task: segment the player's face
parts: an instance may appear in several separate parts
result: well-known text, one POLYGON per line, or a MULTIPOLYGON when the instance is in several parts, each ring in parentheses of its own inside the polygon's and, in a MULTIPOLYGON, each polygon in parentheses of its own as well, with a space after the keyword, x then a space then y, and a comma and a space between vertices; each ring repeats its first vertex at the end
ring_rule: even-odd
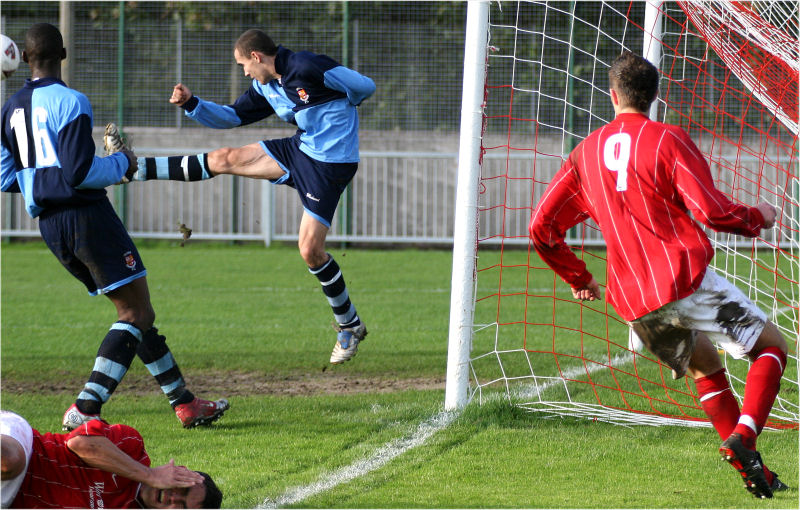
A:
POLYGON ((239 52, 238 48, 234 48, 234 57, 237 64, 241 66, 245 76, 256 80, 263 84, 267 83, 274 78, 274 73, 270 71, 268 63, 263 62, 260 58, 252 54, 248 55, 244 55, 239 52))
POLYGON ((141 491, 141 499, 147 508, 179 509, 186 508, 200 508, 205 497, 206 491, 205 485, 201 484, 197 484, 189 488, 165 489, 157 489, 149 486, 143 485, 141 491))

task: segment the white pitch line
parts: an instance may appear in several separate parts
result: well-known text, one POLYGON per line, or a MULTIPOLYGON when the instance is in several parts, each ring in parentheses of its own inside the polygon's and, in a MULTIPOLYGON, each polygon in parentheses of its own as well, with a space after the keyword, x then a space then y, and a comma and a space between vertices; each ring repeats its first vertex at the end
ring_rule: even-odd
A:
POLYGON ((614 368, 627 363, 633 360, 633 353, 616 354, 610 361, 608 365, 597 363, 593 363, 588 366, 580 365, 564 370, 563 377, 552 377, 550 381, 540 384, 535 382, 528 385, 515 392, 515 396, 519 398, 530 398, 535 397, 539 398, 544 391, 554 386, 568 383, 567 380, 585 374, 589 374, 603 369, 614 368))
MULTIPOLYGON (((384 445, 369 457, 355 462, 323 476, 317 481, 309 485, 292 487, 275 499, 267 498, 256 508, 273 509, 297 503, 322 492, 332 489, 342 483, 367 474, 383 466, 395 458, 412 449, 422 445, 435 433, 445 428, 457 418, 461 411, 442 411, 429 419, 421 423, 414 432, 405 437, 393 440, 384 445)), ((587 369, 581 365, 565 371, 563 376, 571 378, 581 373, 592 372, 608 367, 601 365, 591 366, 587 369)), ((535 394, 539 394, 552 386, 565 383, 563 379, 556 379, 536 386, 532 390, 535 394)), ((611 361, 611 366, 617 366, 631 360, 633 355, 617 356, 611 361)))
POLYGON ((342 483, 364 475, 383 466, 405 452, 423 444, 432 435, 448 426, 461 413, 457 411, 444 411, 421 423, 414 432, 405 437, 391 441, 379 449, 369 457, 350 464, 322 477, 317 481, 309 485, 290 488, 284 494, 274 499, 268 498, 257 508, 277 508, 302 501, 321 492, 331 489, 342 483))

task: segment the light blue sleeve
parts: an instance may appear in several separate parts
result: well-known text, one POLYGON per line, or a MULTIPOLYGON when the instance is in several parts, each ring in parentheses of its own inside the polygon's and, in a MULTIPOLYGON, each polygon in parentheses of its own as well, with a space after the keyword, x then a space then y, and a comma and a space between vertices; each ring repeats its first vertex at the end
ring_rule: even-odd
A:
POLYGON ((242 121, 234 109, 230 106, 224 106, 198 98, 198 105, 191 111, 186 110, 186 116, 194 120, 207 127, 218 129, 224 129, 237 127, 242 125, 242 121))
POLYGON ((324 85, 331 89, 346 93, 349 101, 356 106, 369 97, 375 92, 376 86, 373 80, 355 71, 343 66, 339 66, 329 70, 324 73, 324 85))
POLYGON ((120 152, 104 157, 99 157, 95 156, 85 178, 80 184, 75 186, 76 189, 101 189, 111 185, 119 184, 129 167, 129 163, 126 155, 120 152))
POLYGON ((2 162, 0 168, 0 190, 5 191, 19 191, 19 186, 14 186, 16 183, 16 176, 15 165, 13 156, 4 144, 2 147, 2 162))

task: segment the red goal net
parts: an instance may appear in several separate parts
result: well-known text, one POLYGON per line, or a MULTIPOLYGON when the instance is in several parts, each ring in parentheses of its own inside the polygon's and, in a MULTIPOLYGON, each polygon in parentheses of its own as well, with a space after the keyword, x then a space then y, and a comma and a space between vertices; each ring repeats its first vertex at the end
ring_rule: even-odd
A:
MULTIPOLYGON (((606 75, 610 62, 625 49, 642 55, 646 46, 653 45, 662 78, 656 110, 657 119, 682 126, 706 155, 719 189, 735 201, 752 205, 764 199, 779 209, 776 227, 755 240, 707 231, 717 251, 712 266, 746 293, 780 329, 789 344, 789 363, 768 427, 798 427, 797 337, 800 284, 800 186, 798 176, 798 3, 717 1, 651 2, 491 2, 478 207, 477 261, 470 361, 470 396, 475 399, 507 398, 530 411, 576 416, 611 422, 708 426, 691 380, 672 380, 669 369, 629 340, 629 327, 605 301, 577 302, 569 289, 538 257, 528 242, 527 226, 535 204, 570 150, 589 133, 613 119, 606 75)), ((606 256, 602 235, 590 220, 569 232, 568 242, 604 287, 606 256)), ((729 358, 722 353, 735 394, 742 395, 748 362, 729 358)))

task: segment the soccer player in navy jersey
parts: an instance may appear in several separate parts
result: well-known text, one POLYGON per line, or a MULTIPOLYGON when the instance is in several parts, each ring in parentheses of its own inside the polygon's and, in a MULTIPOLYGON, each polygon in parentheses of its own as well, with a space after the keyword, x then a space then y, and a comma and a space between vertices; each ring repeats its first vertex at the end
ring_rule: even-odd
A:
POLYGON ((536 252, 571 288, 577 300, 601 299, 600 285, 564 241, 567 229, 590 217, 601 228, 607 247, 608 300, 617 312, 630 323, 644 345, 672 370, 676 379, 687 373, 694 379, 703 409, 723 441, 720 454, 739 471, 748 490, 758 498, 772 497, 773 491, 787 489, 777 476, 765 467, 756 448, 756 438, 762 430, 778 392, 786 361, 787 344, 775 325, 743 293, 708 267, 715 253, 705 233, 692 216, 714 230, 752 237, 775 224, 776 208, 762 201, 755 208, 733 203, 715 187, 708 164, 685 130, 648 119, 646 113, 657 95, 659 77, 657 69, 646 60, 627 51, 614 61, 609 71, 611 100, 616 114, 614 121, 588 135, 571 153, 546 190, 532 214, 529 230, 536 252), (743 404, 740 411, 713 341, 737 359, 747 357, 753 362, 747 376, 743 404))
MULTIPOLYGON (((226 174, 269 180, 276 184, 286 184, 296 189, 304 209, 299 230, 299 251, 311 273, 318 278, 336 319, 337 340, 330 358, 332 364, 345 362, 354 356, 367 331, 351 301, 339 266, 325 248, 325 240, 341 194, 356 172, 359 160, 358 119, 357 106, 375 92, 375 84, 371 79, 343 66, 326 56, 305 51, 295 52, 277 45, 262 30, 252 29, 244 32, 235 43, 233 55, 247 77, 253 78, 251 85, 232 105, 223 106, 198 98, 182 83, 174 87, 170 102, 184 108, 187 116, 210 128, 231 128, 250 124, 274 114, 298 127, 297 133, 291 138, 268 140, 237 148, 224 148, 205 154, 186 156, 139 158, 139 168, 132 180, 166 179, 184 181, 196 181, 226 174)), ((114 127, 106 138, 106 148, 112 150, 123 146, 114 127)))
POLYGON ((110 425, 103 420, 90 420, 66 434, 44 433, 32 428, 24 418, 12 412, 0 411, 0 459, 2 479, 2 508, 221 508, 222 493, 208 474, 175 465, 173 460, 164 465, 152 467, 141 434, 130 426, 119 424, 110 425))
POLYGON ((225 399, 214 402, 198 399, 187 389, 181 373, 165 341, 154 326, 155 314, 150 301, 145 268, 135 246, 107 198, 105 187, 119 182, 137 170, 136 158, 129 150, 101 158, 95 156, 95 145, 92 136, 92 108, 85 95, 68 87, 61 79, 61 62, 66 56, 61 34, 52 24, 38 23, 27 31, 22 59, 30 65, 31 77, 2 107, 2 162, 0 184, 1 191, 21 193, 29 216, 39 219, 39 228, 45 243, 69 272, 84 284, 91 295, 106 295, 116 307, 118 317, 100 344, 93 371, 76 401, 63 415, 64 430, 71 430, 89 420, 99 419, 102 405, 108 400, 127 371, 135 354, 139 356, 163 390, 184 427, 208 424, 220 417, 229 406, 225 399))

